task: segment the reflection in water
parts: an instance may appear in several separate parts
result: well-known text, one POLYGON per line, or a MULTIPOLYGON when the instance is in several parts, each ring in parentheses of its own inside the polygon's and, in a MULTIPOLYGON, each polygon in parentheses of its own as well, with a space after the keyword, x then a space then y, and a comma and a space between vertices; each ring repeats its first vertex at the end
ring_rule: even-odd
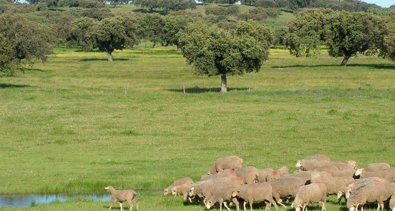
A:
POLYGON ((27 196, 0 196, 0 207, 31 207, 32 205, 39 204, 47 204, 55 202, 64 202, 69 200, 78 199, 84 199, 96 201, 110 201, 111 199, 111 195, 31 195, 27 196))

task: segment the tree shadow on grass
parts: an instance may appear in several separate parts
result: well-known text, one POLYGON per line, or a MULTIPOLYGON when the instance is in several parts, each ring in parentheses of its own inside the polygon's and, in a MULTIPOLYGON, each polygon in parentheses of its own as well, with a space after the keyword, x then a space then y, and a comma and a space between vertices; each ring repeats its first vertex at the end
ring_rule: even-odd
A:
POLYGON ((22 88, 31 87, 28 85, 24 85, 14 84, 10 84, 0 83, 0 89, 15 88, 22 88))
POLYGON ((387 70, 385 69, 391 70, 395 70, 395 65, 391 64, 351 64, 344 66, 339 65, 341 64, 320 64, 316 65, 288 65, 272 66, 272 68, 308 68, 327 67, 339 67, 337 68, 346 67, 366 67, 376 69, 382 69, 387 70))
MULTIPOLYGON (((108 61, 108 59, 106 58, 83 58, 85 59, 81 59, 79 60, 83 62, 96 61, 108 61)), ((130 59, 126 58, 115 58, 114 57, 113 62, 120 61, 127 61, 130 59)))
MULTIPOLYGON (((185 92, 187 94, 193 94, 210 93, 220 93, 220 90, 222 89, 215 87, 207 87, 209 88, 203 87, 199 87, 195 86, 197 87, 185 88, 185 92)), ((248 88, 228 88, 228 92, 241 91, 248 91, 252 89, 248 88)), ((167 91, 183 93, 184 91, 183 87, 179 89, 167 89, 167 91)))

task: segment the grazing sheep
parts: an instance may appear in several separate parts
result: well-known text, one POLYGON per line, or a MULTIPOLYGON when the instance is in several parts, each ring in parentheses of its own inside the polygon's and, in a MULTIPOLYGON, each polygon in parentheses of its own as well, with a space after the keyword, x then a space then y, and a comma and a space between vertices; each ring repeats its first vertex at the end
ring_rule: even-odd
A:
POLYGON ((112 207, 112 203, 114 203, 118 202, 120 205, 120 207, 121 211, 123 210, 123 208, 122 203, 126 201, 128 202, 129 206, 129 211, 131 211, 133 208, 134 203, 136 206, 136 210, 139 211, 139 206, 137 200, 137 193, 133 190, 116 190, 111 186, 109 186, 104 189, 111 193, 112 197, 112 201, 110 204, 109 209, 110 211, 112 207))
POLYGON ((289 174, 289 170, 288 167, 284 166, 282 167, 278 168, 280 169, 275 170, 275 175, 279 177, 277 178, 274 179, 278 179, 280 177, 285 176, 289 174))
POLYGON ((273 198, 277 201, 276 202, 284 207, 287 207, 283 204, 282 203, 282 199, 280 198, 284 198, 295 197, 297 192, 301 186, 305 185, 306 181, 303 178, 295 176, 285 176, 287 177, 282 177, 279 179, 271 181, 269 183, 272 187, 273 194, 273 198))
POLYGON ((268 182, 272 180, 273 180, 273 174, 274 170, 271 168, 266 168, 264 169, 259 169, 258 171, 258 175, 257 180, 259 183, 264 182, 268 182))
POLYGON ((330 174, 326 172, 321 172, 313 171, 312 173, 311 182, 314 183, 322 183, 326 185, 327 189, 327 194, 329 195, 338 194, 338 192, 342 190, 343 187, 353 182, 354 180, 353 178, 349 177, 334 177, 330 174))
POLYGON ((381 209, 382 211, 384 207, 384 201, 385 201, 390 198, 393 193, 393 191, 390 183, 387 181, 381 180, 383 181, 373 181, 357 188, 353 188, 353 191, 352 191, 350 196, 347 201, 347 206, 349 210, 350 211, 358 210, 358 207, 363 205, 367 203, 372 203, 377 202, 378 206, 377 210, 381 209))
POLYGON ((217 173, 218 174, 210 175, 203 175, 201 176, 201 180, 206 180, 219 178, 223 177, 227 177, 236 176, 236 174, 235 170, 231 169, 226 169, 222 171, 217 173))
POLYGON ((238 186, 233 185, 229 184, 221 184, 221 186, 220 186, 213 190, 211 194, 209 195, 205 201, 205 205, 207 209, 210 209, 214 204, 219 203, 220 206, 220 210, 222 210, 222 205, 224 205, 227 210, 230 210, 228 206, 227 207, 227 202, 228 202, 232 201, 238 208, 238 202, 236 198, 232 198, 232 195, 233 191, 237 190, 238 186))
POLYGON ((385 170, 390 168, 390 165, 387 163, 371 163, 367 165, 364 169, 366 171, 376 171, 385 170))
POLYGON ((389 205, 390 205, 390 209, 393 211, 395 211, 395 192, 391 197, 389 205))
POLYGON ((296 211, 302 211, 307 210, 307 206, 311 203, 320 203, 322 207, 320 211, 326 210, 326 205, 325 207, 326 201, 327 189, 325 184, 323 183, 315 183, 300 187, 297 193, 294 201, 292 205, 291 206, 295 208, 296 211))
POLYGON ((331 164, 331 160, 328 156, 324 155, 313 155, 297 161, 296 166, 298 168, 301 170, 305 171, 312 170, 328 165, 330 162, 331 164))
POLYGON ((236 170, 236 175, 243 179, 245 184, 251 184, 256 183, 256 182, 258 178, 259 172, 257 168, 253 167, 243 167, 245 168, 240 168, 236 170))
POLYGON ((344 165, 344 164, 353 169, 356 169, 357 165, 357 164, 355 160, 336 160, 338 161, 333 161, 332 164, 337 165, 344 165))
POLYGON ((188 177, 184 177, 186 178, 181 178, 174 181, 171 185, 164 189, 163 194, 165 196, 170 194, 173 187, 174 186, 182 185, 187 184, 192 184, 193 182, 192 178, 188 177))
MULTIPOLYGON (((254 202, 265 202, 266 206, 265 210, 269 208, 272 203, 275 207, 277 211, 278 208, 276 203, 273 199, 273 191, 271 185, 268 183, 258 183, 256 184, 248 184, 240 186, 237 190, 232 193, 232 197, 235 197, 240 198, 244 200, 244 209, 247 202, 250 206, 250 210, 252 211, 252 206, 254 202)), ((236 204, 237 208, 238 211, 240 207, 236 204)))
POLYGON ((211 169, 209 170, 208 175, 212 175, 217 173, 226 169, 231 169, 235 170, 242 167, 243 161, 243 159, 237 156, 228 156, 228 157, 217 159, 211 169))
POLYGON ((357 177, 364 178, 373 177, 377 177, 382 178, 390 182, 395 182, 395 168, 391 168, 389 169, 377 171, 367 171, 364 169, 359 169, 355 172, 355 176, 357 177))
POLYGON ((188 193, 191 187, 191 184, 184 184, 182 185, 177 185, 172 187, 171 192, 173 196, 175 196, 182 195, 185 201, 186 200, 187 200, 188 193))
POLYGON ((304 184, 309 184, 311 181, 311 175, 312 171, 301 171, 297 172, 290 174, 284 177, 296 177, 301 179, 306 183, 304 184))

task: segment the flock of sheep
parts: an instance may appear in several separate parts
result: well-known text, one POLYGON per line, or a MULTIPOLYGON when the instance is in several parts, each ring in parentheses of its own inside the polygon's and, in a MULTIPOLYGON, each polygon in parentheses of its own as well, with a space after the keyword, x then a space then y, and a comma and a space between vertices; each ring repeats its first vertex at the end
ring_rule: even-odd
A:
POLYGON ((247 211, 247 204, 251 211, 253 204, 260 202, 265 203, 265 211, 273 206, 277 209, 277 204, 285 207, 283 200, 295 199, 291 205, 297 211, 305 211, 311 203, 320 203, 322 211, 326 209, 326 196, 331 195, 337 195, 339 202, 344 198, 349 211, 356 211, 369 203, 377 203, 377 210, 383 210, 386 201, 391 209, 395 211, 395 168, 386 163, 372 163, 361 169, 356 169, 356 162, 352 160, 344 160, 332 161, 327 155, 312 155, 296 162, 296 167, 300 170, 290 174, 286 166, 276 170, 271 168, 263 169, 258 169, 254 167, 243 167, 243 158, 232 156, 218 159, 206 175, 202 175, 200 182, 193 182, 191 178, 180 178, 164 190, 164 195, 182 195, 185 201, 203 203, 208 210, 214 205, 218 203, 221 211, 224 205, 227 210, 232 203, 239 210, 241 204, 247 211))

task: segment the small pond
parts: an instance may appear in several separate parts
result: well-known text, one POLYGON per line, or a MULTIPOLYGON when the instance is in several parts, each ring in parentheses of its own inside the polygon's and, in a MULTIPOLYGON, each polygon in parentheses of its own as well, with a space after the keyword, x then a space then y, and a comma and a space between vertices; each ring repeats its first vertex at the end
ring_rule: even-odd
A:
POLYGON ((108 203, 111 199, 111 195, 110 194, 107 194, 103 195, 27 195, 5 196, 0 196, 0 208, 3 207, 30 207, 36 205, 43 204, 47 204, 55 202, 65 202, 65 201, 81 199, 96 201, 101 201, 103 202, 108 201, 108 203))

